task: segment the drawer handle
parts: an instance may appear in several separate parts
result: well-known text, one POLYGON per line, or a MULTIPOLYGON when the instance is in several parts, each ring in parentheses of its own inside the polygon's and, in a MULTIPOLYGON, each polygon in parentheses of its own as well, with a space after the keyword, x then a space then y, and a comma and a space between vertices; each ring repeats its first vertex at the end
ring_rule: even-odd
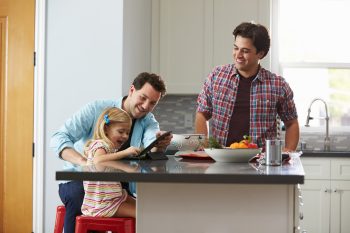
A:
POLYGON ((305 205, 304 204, 302 196, 297 197, 299 198, 299 205, 301 206, 305 205))

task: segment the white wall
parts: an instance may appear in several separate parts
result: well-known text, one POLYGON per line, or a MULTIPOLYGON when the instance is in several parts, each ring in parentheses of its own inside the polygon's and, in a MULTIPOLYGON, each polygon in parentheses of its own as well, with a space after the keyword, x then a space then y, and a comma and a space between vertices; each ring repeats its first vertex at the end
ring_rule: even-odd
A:
POLYGON ((134 78, 140 73, 145 71, 150 73, 151 69, 151 19, 152 15, 151 4, 152 6, 151 0, 124 0, 124 12, 123 49, 123 94, 126 94, 134 78))
POLYGON ((92 100, 116 98, 127 92, 131 81, 137 73, 146 70, 150 70, 150 13, 151 6, 149 0, 102 0, 98 1, 90 0, 48 0, 46 18, 46 43, 45 106, 44 175, 44 195, 43 232, 53 232, 56 206, 61 204, 58 193, 58 183, 55 179, 55 171, 62 169, 62 163, 48 146, 52 133, 62 125, 65 120, 81 107, 92 100), (123 30, 128 33, 123 34, 123 30))

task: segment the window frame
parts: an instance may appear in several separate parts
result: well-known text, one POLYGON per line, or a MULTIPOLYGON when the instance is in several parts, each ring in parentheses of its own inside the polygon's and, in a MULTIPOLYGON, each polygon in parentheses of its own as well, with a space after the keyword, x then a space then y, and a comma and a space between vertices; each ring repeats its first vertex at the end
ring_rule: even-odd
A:
MULTIPOLYGON (((279 55, 279 40, 278 35, 279 35, 280 1, 284 0, 270 0, 270 11, 271 15, 270 19, 271 37, 271 70, 274 72, 283 76, 283 70, 286 68, 316 68, 333 69, 331 68, 340 69, 350 69, 350 63, 338 63, 316 62, 280 62, 279 55)), ((305 127, 304 123, 306 122, 306 119, 302 119, 298 119, 301 132, 325 132, 325 126, 317 126, 305 127)), ((330 133, 350 133, 350 126, 330 126, 330 133)))

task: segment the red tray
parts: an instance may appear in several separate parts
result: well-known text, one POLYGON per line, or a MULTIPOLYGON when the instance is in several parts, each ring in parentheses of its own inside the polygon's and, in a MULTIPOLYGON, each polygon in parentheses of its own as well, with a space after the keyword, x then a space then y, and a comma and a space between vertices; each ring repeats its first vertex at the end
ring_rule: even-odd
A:
POLYGON ((213 160, 210 156, 203 151, 185 151, 181 152, 182 151, 178 152, 175 155, 182 158, 183 159, 189 159, 206 160, 213 160))

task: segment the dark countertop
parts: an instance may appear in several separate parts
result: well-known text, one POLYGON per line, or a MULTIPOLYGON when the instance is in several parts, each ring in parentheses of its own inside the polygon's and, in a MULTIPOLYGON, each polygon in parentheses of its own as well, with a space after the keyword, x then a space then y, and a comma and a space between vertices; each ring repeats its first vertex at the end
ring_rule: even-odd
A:
POLYGON ((185 159, 179 158, 172 155, 168 155, 169 160, 142 160, 138 161, 134 160, 122 160, 109 162, 102 165, 94 166, 80 167, 80 171, 64 170, 56 172, 56 180, 86 180, 109 181, 159 182, 170 183, 174 182, 181 183, 223 183, 246 184, 304 184, 304 171, 301 162, 299 158, 294 159, 292 164, 287 163, 282 166, 266 166, 250 163, 225 163, 215 162, 211 160, 185 159))
POLYGON ((303 151, 302 157, 321 157, 338 158, 350 158, 350 151, 332 151, 326 152, 328 151, 321 151, 315 150, 313 151, 303 151))

